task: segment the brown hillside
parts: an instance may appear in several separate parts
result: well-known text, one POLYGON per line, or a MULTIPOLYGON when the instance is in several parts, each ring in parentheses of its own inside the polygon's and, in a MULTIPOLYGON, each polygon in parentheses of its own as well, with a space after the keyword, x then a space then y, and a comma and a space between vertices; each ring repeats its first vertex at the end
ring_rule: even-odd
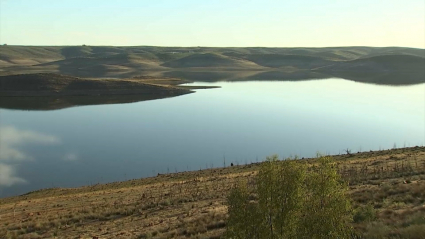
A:
POLYGON ((148 84, 135 80, 100 79, 86 79, 62 75, 47 73, 41 73, 39 74, 11 75, 12 76, 0 76, 0 96, 47 96, 60 95, 64 96, 79 95, 110 95, 145 94, 176 95, 186 94, 192 92, 186 89, 182 89, 173 87, 148 84))

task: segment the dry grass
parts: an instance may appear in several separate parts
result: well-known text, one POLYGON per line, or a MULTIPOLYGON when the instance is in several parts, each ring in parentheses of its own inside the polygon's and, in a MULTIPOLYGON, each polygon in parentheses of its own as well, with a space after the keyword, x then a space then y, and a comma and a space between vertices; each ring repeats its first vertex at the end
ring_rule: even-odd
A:
MULTIPOLYGON (((0 76, 1 87, 0 92, 0 96, 70 96, 93 95, 113 95, 150 94, 175 96, 178 95, 190 93, 191 91, 165 84, 149 84, 142 80, 130 79, 95 79, 72 77, 73 76, 45 73, 38 74, 24 74, 5 76, 0 76)), ((157 79, 158 83, 163 79, 157 79)), ((164 82, 168 84, 170 80, 164 82)))
MULTIPOLYGON (((226 196, 236 182, 253 178, 258 168, 257 164, 162 175, 155 177, 70 189, 59 188, 42 190, 16 197, 0 199, 0 238, 175 238, 219 238, 225 230, 226 208, 226 196)), ((425 227, 425 147, 399 149, 335 156, 341 174, 350 184, 350 192, 355 209, 356 221, 352 224, 358 233, 368 238, 422 238, 425 227)), ((303 161, 314 165, 314 159, 307 159, 303 161)))

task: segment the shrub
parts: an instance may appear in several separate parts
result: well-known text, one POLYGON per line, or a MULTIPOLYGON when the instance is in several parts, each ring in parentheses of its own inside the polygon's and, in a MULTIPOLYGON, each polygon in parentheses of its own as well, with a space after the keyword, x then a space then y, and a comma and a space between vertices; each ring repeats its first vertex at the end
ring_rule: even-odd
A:
POLYGON ((419 239, 420 239, 424 238, 425 226, 425 225, 412 225, 408 227, 402 229, 400 233, 400 238, 419 239))
POLYGON ((349 224, 352 218, 350 203, 346 195, 347 186, 342 181, 329 157, 320 157, 318 165, 309 170, 305 164, 295 160, 289 160, 279 161, 277 156, 267 157, 266 162, 262 164, 256 179, 257 184, 252 190, 258 197, 258 201, 250 201, 250 191, 246 183, 242 183, 233 189, 228 197, 228 208, 229 216, 226 224, 227 228, 225 236, 229 238, 342 238, 347 237, 351 231, 349 224))
POLYGON ((310 171, 306 180, 306 186, 307 196, 305 202, 305 206, 303 210, 302 224, 299 229, 302 234, 298 237, 309 238, 347 238, 351 231, 349 224, 352 220, 352 211, 350 201, 347 195, 348 186, 342 180, 331 158, 332 157, 320 157, 319 164, 310 171))
POLYGON ((365 238, 370 239, 377 239, 388 238, 388 236, 391 232, 390 228, 386 225, 381 222, 373 222, 369 224, 368 224, 366 229, 365 238))
POLYGON ((371 204, 368 204, 368 205, 360 207, 356 210, 353 218, 355 223, 361 222, 365 222, 363 221, 369 222, 374 221, 376 218, 376 212, 374 208, 371 204))

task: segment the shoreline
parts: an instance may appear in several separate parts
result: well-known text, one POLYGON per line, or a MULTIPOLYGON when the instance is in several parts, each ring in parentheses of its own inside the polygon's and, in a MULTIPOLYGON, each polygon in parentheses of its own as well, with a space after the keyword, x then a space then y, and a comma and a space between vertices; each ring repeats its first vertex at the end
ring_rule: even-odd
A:
MULTIPOLYGON (((44 188, 24 193, 25 194, 2 198, 0 196, 0 201, 7 198, 22 197, 35 193, 59 190, 63 193, 68 190, 71 193, 76 190, 83 190, 87 188, 106 187, 114 187, 117 185, 123 185, 127 182, 141 181, 142 184, 148 184, 152 182, 164 179, 177 180, 181 178, 192 177, 200 173, 206 174, 213 173, 217 170, 222 171, 222 174, 233 173, 236 171, 243 171, 248 168, 255 170, 263 161, 235 165, 231 162, 232 166, 210 168, 177 172, 163 173, 159 173, 155 176, 145 177, 134 179, 104 183, 97 183, 89 185, 84 185, 76 187, 60 187, 44 188)), ((389 154, 394 151, 422 150, 425 154, 425 146, 413 146, 411 147, 407 147, 386 149, 374 150, 360 152, 347 154, 348 153, 329 155, 322 155, 332 157, 334 161, 341 163, 342 160, 352 160, 365 157, 370 157, 376 154, 384 155, 389 154)), ((317 157, 303 158, 297 158, 297 160, 304 162, 314 161, 317 157)))
MULTIPOLYGON (((37 74, 21 74, 5 76, 0 76, 0 97, 56 97, 79 96, 98 96, 121 95, 156 95, 161 96, 165 95, 174 96, 193 92, 188 89, 181 88, 176 85, 164 84, 155 84, 141 80, 131 79, 98 79, 82 78, 66 75, 47 73, 41 73, 37 74)), ((157 81, 161 83, 161 79, 157 81)))
MULTIPOLYGON (((142 235, 164 238, 173 236, 177 238, 199 235, 203 237, 218 238, 225 231, 226 207, 226 195, 236 182, 243 180, 250 180, 255 176, 259 163, 157 175, 152 177, 72 188, 55 188, 43 189, 12 197, 0 198, 0 216, 4 223, 0 227, 0 232, 17 233, 24 228, 33 228, 22 233, 22 235, 46 237, 57 235, 58 237, 73 238, 77 236, 107 238, 146 238, 142 235)), ((350 186, 349 192, 356 210, 372 203, 377 213, 377 222, 388 223, 388 217, 399 218, 397 223, 387 225, 399 230, 403 230, 401 223, 409 218, 404 214, 413 215, 425 211, 425 164, 425 147, 411 147, 337 155, 332 155, 341 174, 350 186)), ((353 222, 354 228, 360 233, 369 230, 369 221, 353 222)), ((301 159, 301 161, 310 164, 314 164, 315 158, 301 159)))
POLYGON ((192 82, 174 78, 143 77, 126 79, 93 79, 46 73, 40 74, 27 74, 4 76, 0 76, 0 108, 9 109, 34 110, 56 110, 75 106, 129 103, 173 97, 194 93, 194 90, 220 88, 215 86, 202 86, 192 85, 186 86, 181 84, 192 82))

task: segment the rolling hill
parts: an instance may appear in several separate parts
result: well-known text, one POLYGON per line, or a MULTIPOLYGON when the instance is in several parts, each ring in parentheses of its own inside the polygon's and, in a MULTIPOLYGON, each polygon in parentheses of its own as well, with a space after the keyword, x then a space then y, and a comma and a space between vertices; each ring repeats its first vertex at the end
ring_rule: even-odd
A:
POLYGON ((425 81, 425 58, 412 55, 381 55, 367 58, 363 58, 350 61, 340 62, 327 66, 314 69, 314 71, 334 76, 361 82, 366 82, 379 84, 402 85, 424 83, 425 81))
POLYGON ((277 68, 290 67, 297 69, 309 69, 313 68, 327 65, 334 62, 323 58, 313 56, 295 55, 271 54, 250 54, 248 55, 232 54, 232 56, 251 61, 261 66, 273 68, 277 68))
POLYGON ((209 67, 216 68, 214 67, 227 68, 261 68, 253 62, 247 61, 243 59, 237 59, 222 55, 214 53, 203 53, 201 54, 197 53, 191 55, 183 57, 182 58, 166 62, 162 66, 173 68, 182 68, 201 67, 205 67, 203 68, 209 67))
POLYGON ((0 76, 0 96, 17 96, 21 97, 34 96, 88 96, 111 95, 156 95, 164 97, 169 96, 173 96, 191 93, 190 90, 169 86, 153 84, 147 84, 137 80, 97 79, 86 79, 70 76, 47 73, 42 73, 38 74, 28 74, 4 76, 0 76))
POLYGON ((422 68, 425 57, 425 49, 394 47, 337 47, 315 48, 277 48, 255 47, 240 48, 232 47, 223 48, 205 47, 171 47, 137 46, 122 47, 114 46, 7 46, 0 46, 0 75, 28 74, 41 73, 56 73, 79 77, 114 78, 129 78, 140 75, 161 75, 166 76, 189 77, 193 80, 201 79, 216 80, 238 80, 242 77, 254 75, 262 76, 254 72, 272 72, 263 74, 278 79, 279 74, 284 77, 280 80, 286 80, 286 76, 295 76, 306 75, 305 71, 309 71, 324 77, 341 77, 358 81, 385 84, 413 84, 425 82, 422 68))

